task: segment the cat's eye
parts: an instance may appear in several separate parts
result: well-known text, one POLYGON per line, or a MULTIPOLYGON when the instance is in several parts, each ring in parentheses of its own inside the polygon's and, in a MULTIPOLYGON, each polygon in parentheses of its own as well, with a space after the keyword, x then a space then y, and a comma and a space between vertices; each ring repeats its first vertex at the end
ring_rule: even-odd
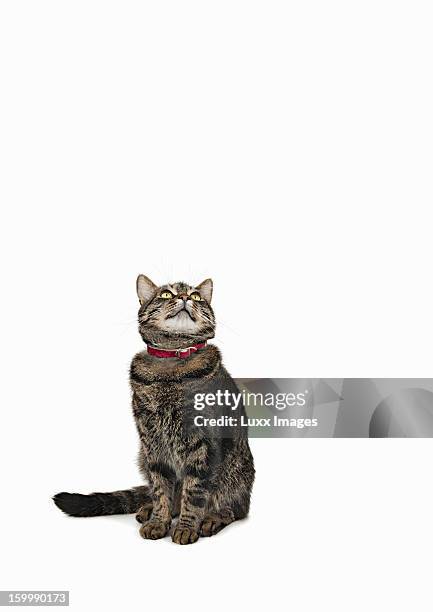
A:
POLYGON ((173 294, 169 291, 163 291, 160 295, 161 298, 165 299, 169 299, 173 298, 173 294))
POLYGON ((201 296, 197 293, 195 293, 197 292, 193 293, 189 296, 193 299, 192 300, 196 301, 200 301, 202 300, 201 296))

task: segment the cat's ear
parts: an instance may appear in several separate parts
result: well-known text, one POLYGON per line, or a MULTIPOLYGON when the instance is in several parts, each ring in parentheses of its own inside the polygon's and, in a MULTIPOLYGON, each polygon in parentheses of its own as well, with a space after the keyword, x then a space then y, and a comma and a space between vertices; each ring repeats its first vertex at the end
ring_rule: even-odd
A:
POLYGON ((137 278, 136 285, 138 297, 141 305, 149 301, 153 297, 157 290, 157 286, 147 277, 141 274, 137 278))
POLYGON ((213 289, 213 281, 210 279, 205 279, 201 284, 196 287, 197 289, 205 300, 209 303, 211 302, 213 289))

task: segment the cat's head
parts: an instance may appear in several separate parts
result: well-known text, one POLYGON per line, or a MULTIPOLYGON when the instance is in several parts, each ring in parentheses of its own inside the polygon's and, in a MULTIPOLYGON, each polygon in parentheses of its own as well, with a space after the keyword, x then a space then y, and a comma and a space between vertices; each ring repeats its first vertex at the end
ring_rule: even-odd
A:
POLYGON ((215 319, 213 311, 210 305, 212 294, 213 284, 211 279, 207 279, 197 286, 191 286, 183 282, 178 282, 157 286, 150 279, 143 275, 139 275, 137 279, 137 292, 140 303, 138 319, 139 323, 139 332, 146 343, 154 346, 169 349, 184 348, 207 340, 215 336, 215 319))

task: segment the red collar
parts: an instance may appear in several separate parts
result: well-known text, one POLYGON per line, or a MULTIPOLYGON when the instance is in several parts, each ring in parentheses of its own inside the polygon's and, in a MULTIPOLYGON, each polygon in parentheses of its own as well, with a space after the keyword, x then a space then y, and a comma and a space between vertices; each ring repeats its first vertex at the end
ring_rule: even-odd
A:
POLYGON ((151 346, 147 345, 147 351, 150 355, 161 358, 174 358, 185 359, 189 357, 194 353, 200 349, 206 346, 206 341, 186 348, 174 350, 167 350, 155 348, 151 346))

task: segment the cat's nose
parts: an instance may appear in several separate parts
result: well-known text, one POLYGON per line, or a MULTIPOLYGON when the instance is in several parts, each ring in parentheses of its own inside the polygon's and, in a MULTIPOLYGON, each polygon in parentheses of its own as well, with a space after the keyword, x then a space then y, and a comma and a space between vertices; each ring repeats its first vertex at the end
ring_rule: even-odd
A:
POLYGON ((187 301, 188 297, 188 295, 186 294, 180 294, 179 293, 178 298, 185 300, 183 301, 187 301))

